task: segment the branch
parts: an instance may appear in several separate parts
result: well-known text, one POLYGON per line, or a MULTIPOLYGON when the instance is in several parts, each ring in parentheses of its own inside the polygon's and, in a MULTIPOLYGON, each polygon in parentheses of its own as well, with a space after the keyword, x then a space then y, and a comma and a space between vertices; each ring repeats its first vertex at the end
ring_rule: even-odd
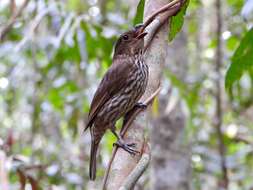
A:
POLYGON ((144 172, 146 169, 150 161, 151 156, 150 151, 150 150, 147 143, 146 142, 144 149, 144 153, 141 158, 140 160, 134 169, 128 176, 126 180, 125 180, 123 184, 119 189, 120 190, 128 190, 132 189, 138 180, 144 172))
POLYGON ((0 33, 0 41, 2 41, 8 32, 9 32, 16 21, 16 20, 21 14, 27 5, 29 1, 30 0, 25 0, 21 6, 19 10, 14 12, 8 22, 7 22, 6 26, 4 26, 0 33))

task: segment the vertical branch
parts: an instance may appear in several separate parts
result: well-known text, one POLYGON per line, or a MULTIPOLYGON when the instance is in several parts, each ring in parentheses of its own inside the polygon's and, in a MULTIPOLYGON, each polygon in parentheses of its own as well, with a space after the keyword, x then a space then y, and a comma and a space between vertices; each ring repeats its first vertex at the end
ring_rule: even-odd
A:
POLYGON ((218 139, 219 152, 221 159, 222 176, 222 180, 220 184, 220 186, 226 189, 228 189, 228 182, 229 184, 228 177, 226 163, 226 152, 224 142, 224 135, 223 137, 221 126, 222 128, 222 115, 223 117, 222 110, 222 105, 221 90, 221 86, 220 79, 221 81, 221 76, 222 56, 223 58, 222 49, 222 42, 221 38, 222 28, 222 19, 221 0, 216 0, 216 5, 215 3, 216 9, 216 21, 217 25, 216 38, 217 42, 216 57, 216 63, 215 70, 217 75, 216 80, 216 109, 215 122, 215 126, 217 131, 218 139))

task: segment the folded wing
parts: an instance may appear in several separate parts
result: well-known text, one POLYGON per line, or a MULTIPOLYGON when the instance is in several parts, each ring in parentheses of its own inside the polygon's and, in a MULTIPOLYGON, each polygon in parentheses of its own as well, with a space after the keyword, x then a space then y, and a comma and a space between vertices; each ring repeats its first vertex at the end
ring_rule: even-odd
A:
POLYGON ((85 130, 89 127, 92 126, 94 120, 99 111, 106 102, 118 92, 126 85, 129 74, 131 72, 132 66, 134 64, 130 64, 128 60, 119 59, 121 60, 114 60, 113 63, 109 69, 106 73, 99 85, 99 86, 95 94, 91 104, 90 111, 88 117, 88 121, 85 130))

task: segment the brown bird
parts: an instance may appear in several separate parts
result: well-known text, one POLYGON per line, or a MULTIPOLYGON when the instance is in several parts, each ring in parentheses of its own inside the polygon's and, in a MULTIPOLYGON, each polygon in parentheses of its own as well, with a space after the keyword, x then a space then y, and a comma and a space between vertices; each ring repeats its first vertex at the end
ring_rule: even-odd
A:
POLYGON ((145 91, 148 80, 148 67, 144 61, 144 37, 147 33, 144 30, 143 25, 138 25, 131 30, 122 34, 116 43, 114 53, 112 64, 104 76, 97 89, 92 101, 88 117, 88 121, 85 129, 90 128, 91 137, 90 168, 89 174, 91 180, 95 180, 96 176, 96 157, 98 146, 107 129, 111 130, 118 140, 115 144, 134 155, 137 151, 133 149, 134 145, 133 143, 129 144, 124 143, 122 137, 116 133, 115 125, 116 121, 127 113, 135 106, 143 108, 147 106, 138 102, 145 91))

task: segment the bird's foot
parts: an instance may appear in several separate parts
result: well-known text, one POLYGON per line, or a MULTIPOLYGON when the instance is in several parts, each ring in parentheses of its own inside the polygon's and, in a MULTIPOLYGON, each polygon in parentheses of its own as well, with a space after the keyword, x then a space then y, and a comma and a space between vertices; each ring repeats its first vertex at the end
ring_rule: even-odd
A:
POLYGON ((147 105, 141 102, 139 102, 135 104, 135 107, 142 109, 146 109, 147 107, 147 105))
POLYGON ((139 154, 140 152, 134 149, 136 147, 136 143, 127 143, 123 142, 125 141, 119 140, 117 142, 113 144, 113 146, 117 146, 120 147, 132 155, 139 154))

